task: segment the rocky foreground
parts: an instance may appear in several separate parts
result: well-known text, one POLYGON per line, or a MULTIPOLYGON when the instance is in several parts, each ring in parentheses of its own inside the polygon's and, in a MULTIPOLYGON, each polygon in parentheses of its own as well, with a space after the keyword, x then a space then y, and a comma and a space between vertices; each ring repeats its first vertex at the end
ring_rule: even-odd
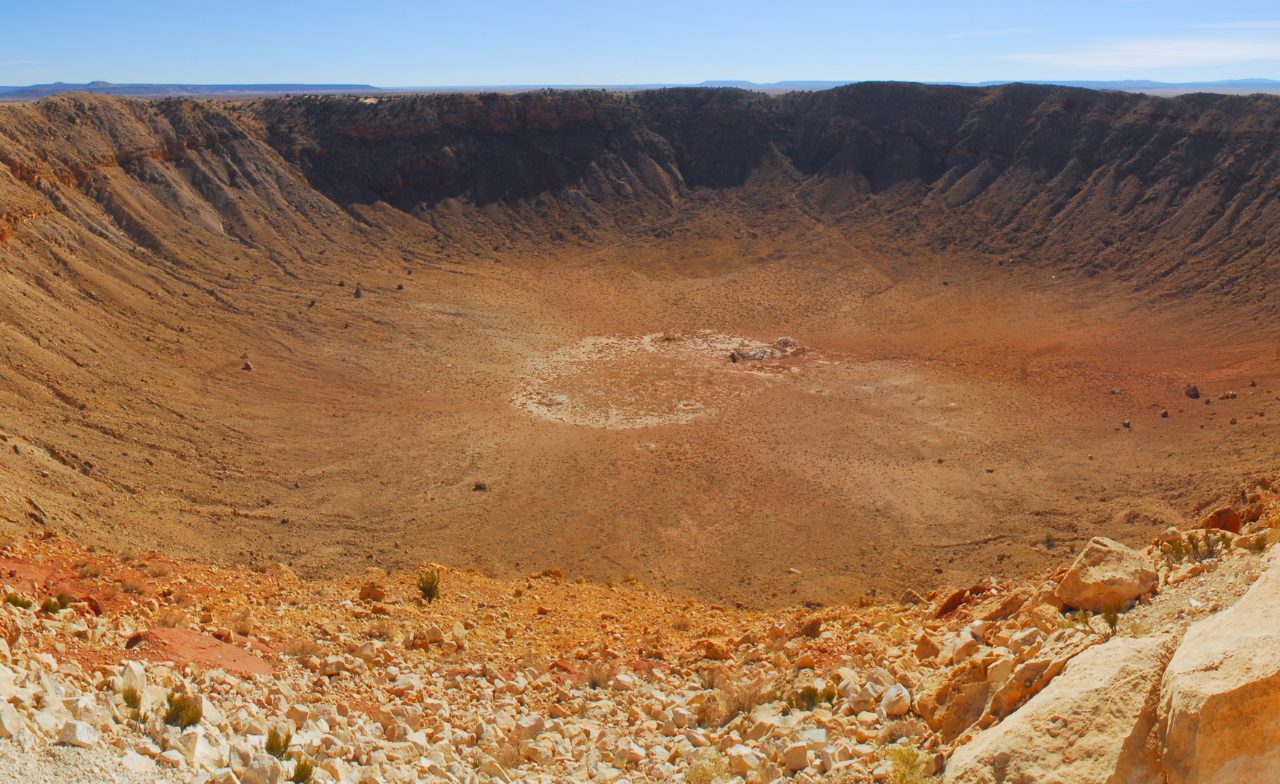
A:
POLYGON ((154 554, 111 556, 54 536, 8 543, 0 553, 0 779, 33 781, 318 782, 864 782, 1171 782, 1280 781, 1280 558, 1269 550, 1280 515, 1275 486, 1250 480, 1230 502, 1187 530, 1169 529, 1140 552, 1108 539, 1091 540, 1068 565, 1039 580, 1008 584, 994 580, 889 606, 814 608, 765 613, 675 600, 634 585, 594 586, 545 571, 514 584, 425 564, 419 572, 305 583, 283 566, 263 571, 211 567, 154 554))

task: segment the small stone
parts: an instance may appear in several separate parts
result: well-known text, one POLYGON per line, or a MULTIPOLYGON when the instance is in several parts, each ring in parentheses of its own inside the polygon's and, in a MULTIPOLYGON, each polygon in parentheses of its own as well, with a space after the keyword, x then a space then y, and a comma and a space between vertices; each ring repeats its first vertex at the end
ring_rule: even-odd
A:
POLYGON ((791 771, 797 771, 805 769, 809 764, 809 750, 805 743, 793 743, 784 748, 782 760, 787 769, 791 771))
POLYGON ((359 591, 358 598, 362 601, 383 601, 386 597, 386 592, 384 588, 378 584, 373 582, 366 582, 361 587, 359 591))
POLYGON ((21 717, 13 705, 6 702, 0 704, 0 739, 10 739, 16 737, 24 727, 21 717))
POLYGON ((895 683, 886 689, 880 700, 880 710, 885 717, 892 718, 901 717, 911 710, 911 697, 909 691, 903 685, 895 683))
POLYGON ((58 733, 58 742, 67 745, 83 748, 91 748, 97 745, 99 738, 99 732, 85 721, 67 721, 58 733))

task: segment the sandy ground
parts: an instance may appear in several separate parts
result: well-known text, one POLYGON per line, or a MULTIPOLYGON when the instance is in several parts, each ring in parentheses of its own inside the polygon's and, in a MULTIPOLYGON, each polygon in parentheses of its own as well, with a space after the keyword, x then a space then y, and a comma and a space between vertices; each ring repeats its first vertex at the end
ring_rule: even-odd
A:
MULTIPOLYGON (((0 471, 41 491, 8 493, 3 517, 28 528, 37 507, 46 523, 116 548, 175 547, 216 560, 290 563, 305 574, 432 561, 503 575, 553 567, 600 581, 631 575, 665 591, 755 606, 837 600, 1030 572, 1060 558, 1053 550, 1103 532, 1137 544, 1168 524, 1185 522, 1227 484, 1270 461, 1268 422, 1276 416, 1276 349, 1194 304, 1153 306, 1104 283, 1060 280, 1042 270, 1000 268, 864 249, 830 233, 797 231, 764 244, 748 241, 658 242, 586 252, 442 263, 364 279, 361 299, 351 297, 352 281, 313 282, 319 302, 292 331, 231 334, 214 318, 194 318, 184 332, 146 334, 152 364, 138 369, 101 354, 81 410, 56 421, 12 403, 0 471), (43 451, 70 427, 76 452, 65 464, 43 451), (1182 396, 1193 380, 1212 404, 1182 396)), ((280 291, 244 291, 259 313, 281 300, 280 291)))

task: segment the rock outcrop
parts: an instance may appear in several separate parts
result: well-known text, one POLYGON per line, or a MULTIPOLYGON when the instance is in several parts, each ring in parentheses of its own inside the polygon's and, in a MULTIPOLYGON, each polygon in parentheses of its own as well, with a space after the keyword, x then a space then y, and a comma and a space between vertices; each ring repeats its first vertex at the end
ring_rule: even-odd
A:
POLYGON ((1142 784, 1158 782, 1156 756, 1149 740, 1156 716, 1161 671, 1173 653, 1178 638, 1173 633, 1141 638, 1118 638, 1084 652, 1071 661, 1062 674, 1005 721, 985 731, 955 753, 943 781, 947 784, 1142 784))
POLYGON ((1196 784, 1280 781, 1280 559, 1273 552, 1269 569, 1235 605, 1220 613, 1202 619, 1191 626, 1164 674, 1160 708, 1160 737, 1164 748, 1163 765, 1168 784, 1196 784))
POLYGON ((1148 561, 1123 544, 1105 537, 1095 537, 1077 557, 1057 588, 1056 597, 1064 606, 1098 612, 1124 608, 1131 602, 1154 589, 1157 583, 1157 574, 1148 561))

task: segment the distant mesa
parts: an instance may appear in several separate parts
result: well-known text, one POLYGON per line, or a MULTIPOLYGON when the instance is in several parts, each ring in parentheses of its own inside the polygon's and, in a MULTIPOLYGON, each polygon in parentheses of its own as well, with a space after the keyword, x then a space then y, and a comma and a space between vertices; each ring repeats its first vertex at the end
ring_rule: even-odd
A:
POLYGON ((101 80, 84 83, 57 82, 25 86, 0 87, 0 100, 34 100, 68 92, 86 92, 144 98, 177 97, 248 97, 294 93, 360 93, 379 92, 379 88, 362 84, 155 84, 148 83, 119 84, 101 80))
MULTIPOLYGON (((34 100, 66 92, 90 92, 142 98, 181 97, 236 98, 294 94, 441 93, 518 92, 542 89, 607 89, 619 91, 633 91, 679 87, 694 87, 748 90, 773 93, 824 90, 864 83, 860 80, 788 80, 764 83, 727 79, 687 83, 585 84, 570 83, 554 84, 427 85, 396 87, 379 87, 367 84, 321 84, 287 83, 223 84, 142 83, 122 84, 99 80, 82 83, 57 82, 24 86, 0 86, 0 100, 34 100)), ((1171 83, 1144 80, 1117 80, 1107 81, 1053 80, 1022 82, 1028 84, 1153 94, 1169 96, 1197 92, 1233 94, 1280 93, 1280 81, 1261 78, 1171 83)), ((1019 83, 1011 79, 981 82, 926 82, 935 85, 981 87, 994 87, 1019 83)))

